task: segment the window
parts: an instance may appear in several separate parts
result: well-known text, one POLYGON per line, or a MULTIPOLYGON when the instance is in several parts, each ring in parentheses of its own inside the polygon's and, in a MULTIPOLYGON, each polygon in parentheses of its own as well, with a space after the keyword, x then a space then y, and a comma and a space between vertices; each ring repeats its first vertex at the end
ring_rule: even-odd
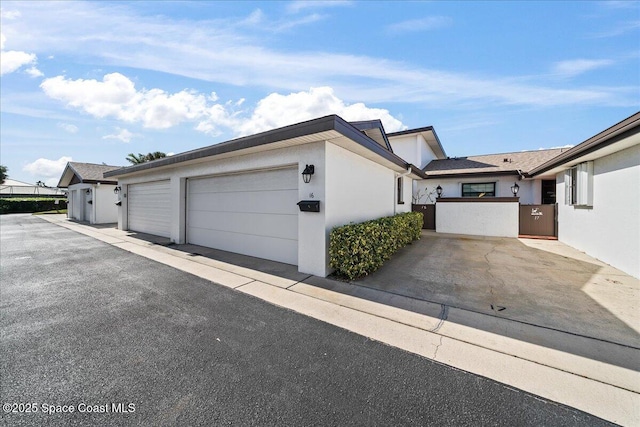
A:
POLYGON ((462 197, 495 197, 495 182, 488 183, 466 183, 462 184, 462 197))
POLYGON ((593 206, 593 161, 578 164, 565 172, 565 204, 577 206, 593 206))
POLYGON ((403 195, 403 177, 398 177, 397 180, 397 204, 404 204, 403 195))

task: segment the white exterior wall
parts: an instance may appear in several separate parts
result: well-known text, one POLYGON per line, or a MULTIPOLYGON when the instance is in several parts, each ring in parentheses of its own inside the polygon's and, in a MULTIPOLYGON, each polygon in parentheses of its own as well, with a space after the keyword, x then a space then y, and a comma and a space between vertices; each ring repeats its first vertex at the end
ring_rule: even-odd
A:
MULTIPOLYGON (((541 204, 541 184, 540 180, 532 180, 528 179, 518 180, 518 176, 486 176, 484 177, 456 178, 445 178, 441 179, 435 178, 424 180, 416 180, 416 188, 414 195, 419 191, 421 195, 425 193, 426 188, 435 195, 435 189, 439 184, 443 189, 442 197, 462 197, 462 183, 473 183, 496 182, 496 197, 514 197, 511 188, 515 182, 520 186, 518 195, 521 204, 541 204)), ((436 201, 434 195, 431 202, 426 197, 422 197, 418 204, 431 204, 436 201)))
POLYGON ((328 240, 330 231, 336 226, 392 215, 396 212, 405 212, 411 210, 411 192, 413 179, 404 177, 404 205, 396 205, 396 172, 329 142, 319 142, 308 144, 217 160, 212 160, 155 171, 151 170, 143 174, 120 178, 122 205, 119 210, 118 224, 120 229, 128 229, 127 208, 127 186, 132 184, 167 179, 171 180, 172 219, 171 240, 177 243, 185 243, 186 183, 188 178, 202 177, 244 171, 298 165, 298 200, 320 200, 320 212, 298 212, 298 271, 323 277, 331 272, 328 266, 328 240), (313 164, 316 170, 309 183, 304 183, 301 176, 306 164, 313 164))
MULTIPOLYGON (((404 205, 398 205, 396 196, 397 180, 398 174, 387 168, 333 144, 326 143, 326 185, 325 234, 324 238, 326 255, 328 260, 329 233, 332 229, 352 222, 356 223, 409 211, 411 207, 410 191, 413 180, 407 176, 404 177, 404 205)), ((327 265, 323 275, 328 275, 331 271, 327 265)))
POLYGON ((410 135, 388 138, 394 153, 406 161, 422 169, 432 160, 436 159, 436 156, 431 149, 424 138, 420 134, 410 135))
POLYGON ((116 186, 108 184, 102 184, 93 186, 93 198, 94 222, 96 224, 116 223, 118 218, 118 207, 116 206, 117 198, 113 191, 116 186))
POLYGON ((635 277, 640 279, 640 191, 637 186, 640 181, 640 144, 594 160, 593 185, 593 208, 583 208, 565 204, 564 172, 559 173, 556 178, 556 191, 558 204, 559 240, 609 264, 635 277))
POLYGON ((519 204, 515 202, 444 202, 436 204, 436 232, 485 236, 504 237, 517 237, 519 230, 519 204))

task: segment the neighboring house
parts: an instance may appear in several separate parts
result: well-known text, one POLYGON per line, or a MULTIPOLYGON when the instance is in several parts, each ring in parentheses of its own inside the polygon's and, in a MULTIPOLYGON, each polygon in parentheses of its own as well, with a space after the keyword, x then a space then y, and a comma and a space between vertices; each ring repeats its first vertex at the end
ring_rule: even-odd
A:
MULTIPOLYGON (((568 150, 568 148, 563 148, 495 154, 439 159, 430 162, 422 169, 428 177, 424 180, 417 182, 418 189, 424 194, 424 188, 428 188, 432 193, 438 185, 442 188, 442 197, 513 197, 512 188, 517 183, 519 190, 517 195, 521 204, 552 204, 556 202, 555 191, 555 176, 549 179, 531 178, 529 171, 568 150)), ((423 199, 418 203, 432 203, 436 200, 432 196, 431 200, 423 199)))
POLYGON ((58 188, 54 188, 26 183, 6 178, 4 183, 0 185, 0 197, 59 197, 63 198, 66 197, 66 192, 58 188))
POLYGON ((117 180, 113 178, 105 178, 102 174, 121 168, 117 166, 112 166, 97 164, 73 162, 68 162, 63 172, 57 187, 68 189, 67 214, 68 218, 95 224, 114 223, 118 221, 118 198, 114 191, 117 185, 117 180))
POLYGON ((558 206, 559 240, 607 263, 639 279, 640 277, 640 112, 605 130, 533 169, 529 172, 534 178, 555 180, 558 206))
POLYGON ((165 236, 177 243, 190 243, 296 265, 301 272, 322 276, 329 274, 328 255, 329 232, 336 226, 411 211, 412 180, 426 177, 420 169, 393 153, 380 120, 349 123, 335 114, 281 128, 144 163, 106 172, 105 177, 115 180, 122 187, 118 223, 120 229, 165 236))

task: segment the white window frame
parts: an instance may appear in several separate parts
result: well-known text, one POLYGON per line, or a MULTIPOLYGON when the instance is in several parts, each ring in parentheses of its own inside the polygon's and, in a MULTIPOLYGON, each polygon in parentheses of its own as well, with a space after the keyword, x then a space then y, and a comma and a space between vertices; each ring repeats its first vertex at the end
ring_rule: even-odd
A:
POLYGON ((593 207, 593 160, 576 165, 565 171, 565 204, 580 207, 593 207))

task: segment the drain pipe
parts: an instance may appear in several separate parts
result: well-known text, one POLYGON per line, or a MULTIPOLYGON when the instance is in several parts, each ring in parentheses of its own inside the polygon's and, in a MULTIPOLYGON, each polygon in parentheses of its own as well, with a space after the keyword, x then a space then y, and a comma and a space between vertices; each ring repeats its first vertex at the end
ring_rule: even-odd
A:
POLYGON ((397 183, 397 179, 409 175, 411 172, 411 166, 407 167, 407 171, 402 173, 395 173, 394 176, 395 177, 394 182, 394 193, 393 208, 394 206, 393 212, 395 216, 397 212, 397 204, 398 196, 397 192, 398 190, 397 183))

